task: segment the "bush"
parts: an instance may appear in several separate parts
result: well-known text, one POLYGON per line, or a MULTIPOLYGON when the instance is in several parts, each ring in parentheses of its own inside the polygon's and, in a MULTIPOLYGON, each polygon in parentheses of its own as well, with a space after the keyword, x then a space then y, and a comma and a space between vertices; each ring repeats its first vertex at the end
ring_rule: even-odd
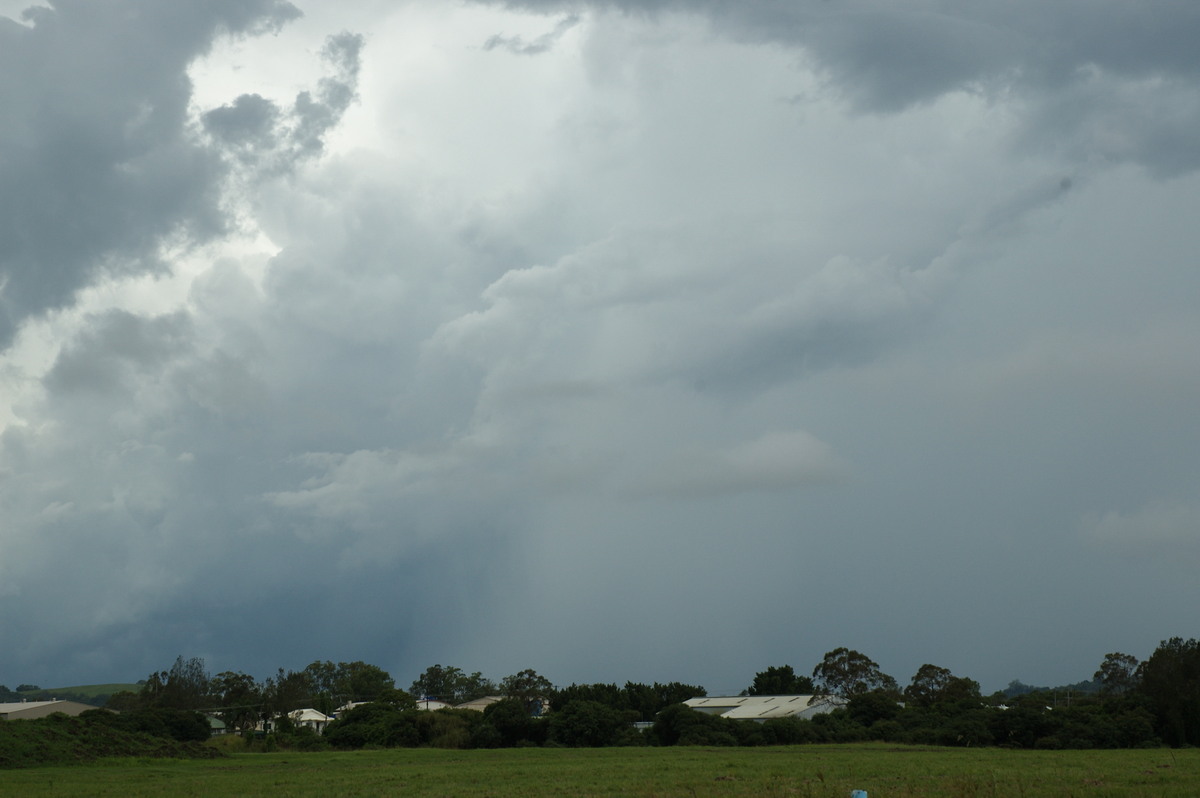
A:
POLYGON ((762 732, 767 744, 772 745, 788 745, 814 743, 818 741, 818 734, 811 721, 801 718, 774 718, 763 722, 762 727, 762 732))
POLYGON ((201 742, 211 737, 211 727, 207 717, 196 711, 160 708, 142 709, 119 714, 100 709, 85 711, 79 716, 89 723, 132 732, 139 732, 158 737, 168 738, 182 742, 201 742))
POLYGON ((222 756, 217 750, 192 742, 180 742, 169 737, 149 735, 143 732, 130 730, 110 721, 117 716, 104 712, 93 714, 85 712, 89 717, 69 717, 60 713, 41 719, 0 722, 0 768, 28 767, 52 764, 65 764, 111 757, 166 758, 212 758, 222 756))
POLYGON ((701 745, 728 746, 739 745, 738 734, 741 730, 737 721, 695 710, 684 704, 676 704, 667 707, 659 713, 651 730, 655 742, 659 745, 701 745))
POLYGON ((624 713, 596 701, 576 700, 568 703, 550 717, 550 739, 567 747, 603 747, 615 745, 623 732, 630 727, 630 721, 624 713))
POLYGON ((514 747, 544 744, 547 739, 548 725, 546 720, 530 716, 525 706, 521 701, 513 699, 504 699, 488 706, 483 713, 485 719, 496 731, 499 735, 502 747, 514 747))

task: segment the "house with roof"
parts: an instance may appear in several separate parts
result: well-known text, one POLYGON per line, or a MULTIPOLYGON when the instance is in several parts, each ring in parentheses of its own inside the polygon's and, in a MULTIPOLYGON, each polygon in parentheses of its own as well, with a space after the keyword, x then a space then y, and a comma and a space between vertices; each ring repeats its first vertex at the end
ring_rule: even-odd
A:
POLYGON ((288 713, 288 716, 297 728, 304 727, 312 729, 318 735, 323 733, 327 725, 334 718, 312 708, 307 708, 303 709, 298 709, 288 713))

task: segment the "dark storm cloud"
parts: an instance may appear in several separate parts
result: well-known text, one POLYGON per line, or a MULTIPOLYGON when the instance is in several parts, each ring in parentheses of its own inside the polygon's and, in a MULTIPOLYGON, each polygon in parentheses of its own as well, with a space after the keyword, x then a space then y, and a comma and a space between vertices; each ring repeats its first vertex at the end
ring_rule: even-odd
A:
POLYGON ((153 0, 111 0, 97 3, 65 0, 25 11, 26 25, 0 24, 0 187, 0 348, 9 345, 16 326, 26 317, 68 304, 76 291, 106 272, 129 273, 162 269, 155 253, 164 234, 203 239, 223 228, 215 191, 223 173, 215 155, 194 143, 187 129, 187 109, 191 94, 187 65, 210 48, 217 34, 248 34, 273 29, 300 14, 292 4, 277 0, 160 3, 153 0))
MULTIPOLYGON (((1194 206, 1200 174, 1152 180, 1190 167, 1187 125, 1196 112, 1184 39, 1134 7, 1114 10, 1130 34, 1072 4, 684 2, 532 3, 553 16, 504 16, 427 0, 381 14, 379 3, 328 4, 265 50, 229 45, 193 71, 206 107, 189 109, 190 139, 169 123, 163 139, 197 163, 194 240, 236 211, 240 235, 175 259, 168 280, 107 281, 72 310, 34 322, 0 360, 0 677, 45 683, 137 678, 185 653, 260 676, 317 659, 376 661, 404 682, 435 660, 500 675, 532 666, 561 681, 682 680, 738 690, 769 663, 811 667, 830 647, 860 647, 900 679, 930 660, 997 687, 1013 677, 1042 682, 1083 679, 1106 649, 1147 653, 1148 617, 1175 635, 1192 607, 1198 391, 1194 206), (364 61, 361 38, 345 33, 327 42, 325 78, 301 92, 293 71, 350 17, 379 39, 364 61), (790 636, 796 607, 827 607, 790 636), (1132 572, 1125 554, 1146 540, 1155 548, 1132 572), (361 62, 364 111, 331 130, 357 98, 361 62)), ((150 246, 120 249, 98 237, 109 270, 140 273, 150 246)), ((151 243, 173 228, 157 216, 127 225, 151 243)), ((93 48, 126 47, 114 22, 93 48)), ((85 108, 84 141, 110 110, 85 108)))
MULTIPOLYGON (((999 98, 1012 91, 1029 104, 1026 137, 1033 146, 1062 150, 1077 157, 1140 162, 1160 177, 1190 171, 1200 166, 1200 140, 1188 133, 1200 126, 1200 48, 1200 5, 1162 0, 1133 4, 1123 2, 995 3, 976 1, 894 2, 883 0, 594 0, 583 5, 640 13, 684 12, 706 15, 718 31, 735 38, 795 46, 807 53, 832 90, 861 112, 892 113, 958 90, 999 98)), ((504 6, 548 12, 580 8, 574 0, 504 0, 504 6)))

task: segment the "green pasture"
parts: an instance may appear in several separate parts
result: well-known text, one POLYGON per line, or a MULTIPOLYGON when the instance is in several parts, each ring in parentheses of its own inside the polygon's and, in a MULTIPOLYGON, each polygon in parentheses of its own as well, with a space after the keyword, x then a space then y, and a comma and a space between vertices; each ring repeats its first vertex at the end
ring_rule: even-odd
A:
POLYGON ((407 749, 330 753, 237 754, 221 760, 111 760, 89 765, 0 771, 0 795, 39 796, 287 796, 450 796, 504 798, 511 796, 835 796, 845 798, 853 788, 867 790, 870 798, 1012 796, 1027 798, 1075 796, 1152 796, 1162 798, 1200 796, 1200 752, 1196 750, 1038 751, 928 748, 864 745, 763 748, 688 748, 522 749, 458 751, 407 749))
POLYGON ((24 696, 34 696, 44 694, 69 694, 79 696, 93 697, 110 695, 117 692, 126 691, 137 692, 140 688, 138 684, 122 683, 87 685, 47 688, 40 688, 36 690, 27 690, 19 693, 24 696))

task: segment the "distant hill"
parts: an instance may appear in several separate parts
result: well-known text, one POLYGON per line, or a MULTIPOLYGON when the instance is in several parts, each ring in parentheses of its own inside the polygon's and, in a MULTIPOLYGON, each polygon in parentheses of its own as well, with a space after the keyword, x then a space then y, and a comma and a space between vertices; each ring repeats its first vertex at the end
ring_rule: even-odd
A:
POLYGON ((1098 680, 1085 680, 1072 684, 1053 687, 1028 685, 1014 679, 1009 684, 1007 688, 999 692, 1006 698, 1013 698, 1032 693, 1078 693, 1093 694, 1099 692, 1101 685, 1098 680))
POLYGON ((109 684, 83 685, 19 691, 18 695, 23 699, 30 700, 49 700, 53 699, 70 700, 99 707, 104 706, 111 695, 118 692, 125 691, 138 692, 141 688, 139 684, 111 683, 109 684))

